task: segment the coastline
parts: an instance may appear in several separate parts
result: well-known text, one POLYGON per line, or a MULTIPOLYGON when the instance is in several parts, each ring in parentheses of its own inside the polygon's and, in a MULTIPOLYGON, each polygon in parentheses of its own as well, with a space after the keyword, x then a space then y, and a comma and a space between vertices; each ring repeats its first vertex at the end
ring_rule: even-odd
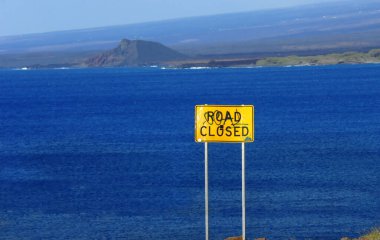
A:
POLYGON ((299 56, 295 55, 280 57, 269 57, 257 58, 253 57, 243 58, 232 58, 210 59, 199 59, 195 57, 185 60, 169 61, 158 63, 150 63, 137 65, 93 66, 88 66, 80 62, 60 64, 35 64, 16 67, 5 67, 0 69, 27 70, 36 69, 74 69, 97 68, 149 68, 172 69, 191 69, 195 70, 200 69, 223 68, 251 68, 274 67, 298 67, 321 66, 349 65, 372 64, 380 64, 380 49, 373 49, 365 53, 361 52, 354 52, 336 53, 321 55, 299 56))
POLYGON ((378 62, 373 62, 351 63, 325 64, 305 64, 283 65, 250 65, 216 66, 211 67, 209 66, 185 66, 187 67, 179 66, 168 65, 156 66, 132 66, 134 67, 129 66, 109 67, 85 67, 81 66, 63 67, 58 67, 40 66, 36 67, 32 66, 31 67, 11 68, 0 68, 0 70, 25 71, 36 70, 66 70, 79 69, 77 70, 84 69, 112 69, 117 68, 124 69, 122 68, 129 69, 139 69, 137 68, 146 69, 174 70, 182 69, 187 70, 196 70, 219 69, 249 69, 272 68, 284 68, 317 67, 340 66, 351 65, 355 66, 364 65, 379 65, 380 61, 378 62))
POLYGON ((300 56, 294 55, 282 57, 247 58, 220 59, 216 60, 212 59, 187 61, 181 62, 168 62, 166 67, 171 68, 188 68, 192 69, 201 68, 221 68, 236 67, 243 68, 266 67, 292 67, 315 66, 341 65, 346 64, 380 64, 380 49, 372 49, 366 53, 358 52, 332 53, 332 54, 309 56, 300 56))

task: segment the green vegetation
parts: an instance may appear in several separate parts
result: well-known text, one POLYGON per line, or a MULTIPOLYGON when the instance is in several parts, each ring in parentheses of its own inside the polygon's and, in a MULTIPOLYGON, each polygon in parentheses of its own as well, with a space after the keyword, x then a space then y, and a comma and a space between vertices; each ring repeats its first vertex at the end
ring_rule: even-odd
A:
POLYGON ((259 60, 256 64, 258 66, 291 66, 314 65, 324 65, 347 64, 374 63, 380 63, 380 49, 375 49, 366 53, 352 52, 348 52, 340 54, 332 54, 312 56, 306 56, 302 57, 298 56, 278 57, 270 57, 259 60))

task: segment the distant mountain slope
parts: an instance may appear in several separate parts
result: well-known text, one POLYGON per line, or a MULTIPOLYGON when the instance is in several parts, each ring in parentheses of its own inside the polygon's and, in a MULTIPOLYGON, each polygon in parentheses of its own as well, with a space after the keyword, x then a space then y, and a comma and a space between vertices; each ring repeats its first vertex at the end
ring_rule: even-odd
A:
POLYGON ((146 65, 159 64, 163 62, 170 61, 183 60, 187 58, 186 56, 175 51, 159 43, 155 42, 146 41, 138 40, 131 40, 123 39, 117 47, 113 49, 100 54, 96 56, 90 58, 85 62, 85 66, 94 67, 105 67, 128 66, 141 66, 146 65))
POLYGON ((67 52, 78 51, 95 51, 109 49, 124 37, 131 39, 141 39, 160 42, 177 50, 189 54, 214 54, 283 52, 316 51, 331 51, 337 49, 341 51, 375 48, 380 46, 380 1, 366 0, 346 1, 281 9, 189 18, 156 22, 67 31, 4 37, 0 37, 0 54, 20 52, 63 51, 67 52))

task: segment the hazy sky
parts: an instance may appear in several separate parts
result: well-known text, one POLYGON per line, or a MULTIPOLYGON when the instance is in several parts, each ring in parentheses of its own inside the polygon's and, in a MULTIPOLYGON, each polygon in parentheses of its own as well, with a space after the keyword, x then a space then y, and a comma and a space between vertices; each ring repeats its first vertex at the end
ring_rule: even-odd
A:
POLYGON ((123 24, 142 22, 184 17, 254 10, 270 8, 278 8, 315 3, 338 1, 336 0, 0 0, 0 36, 9 35, 51 31, 75 29, 123 24))

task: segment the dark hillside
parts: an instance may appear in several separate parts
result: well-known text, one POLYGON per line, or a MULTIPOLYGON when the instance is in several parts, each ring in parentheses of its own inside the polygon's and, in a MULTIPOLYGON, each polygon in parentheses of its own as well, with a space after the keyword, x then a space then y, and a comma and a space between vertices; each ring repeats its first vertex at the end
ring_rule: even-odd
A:
POLYGON ((143 66, 155 64, 159 64, 163 62, 170 61, 183 60, 187 58, 186 56, 171 49, 159 43, 147 41, 137 40, 131 40, 123 39, 117 47, 113 49, 100 54, 90 58, 85 62, 85 65, 91 67, 105 67, 128 66, 143 66))

